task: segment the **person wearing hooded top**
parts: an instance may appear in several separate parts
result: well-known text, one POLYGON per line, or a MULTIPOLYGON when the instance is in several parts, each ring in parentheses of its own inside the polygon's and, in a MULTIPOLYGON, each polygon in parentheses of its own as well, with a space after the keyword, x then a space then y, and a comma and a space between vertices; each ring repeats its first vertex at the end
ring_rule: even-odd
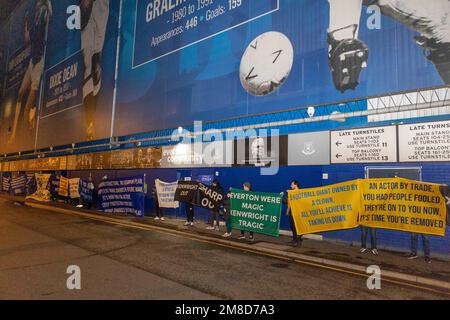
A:
MULTIPOLYGON (((209 222, 209 226, 205 229, 219 231, 219 209, 211 210, 210 211, 209 222)), ((216 179, 215 179, 212 184, 212 188, 211 189, 219 194, 223 195, 224 191, 220 184, 220 182, 216 179)))

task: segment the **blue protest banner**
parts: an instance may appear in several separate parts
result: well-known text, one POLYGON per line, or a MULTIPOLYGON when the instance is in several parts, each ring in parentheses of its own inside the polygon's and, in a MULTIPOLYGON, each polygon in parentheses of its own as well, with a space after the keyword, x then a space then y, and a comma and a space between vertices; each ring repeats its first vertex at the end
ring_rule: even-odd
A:
POLYGON ((93 202, 93 198, 94 186, 93 182, 87 180, 81 179, 80 182, 80 196, 83 202, 91 203, 93 202))
POLYGON ((19 174, 11 179, 10 191, 11 195, 16 196, 18 196, 25 195, 27 178, 26 174, 19 174))
POLYGON ((98 191, 100 211, 107 213, 121 213, 132 214, 138 217, 143 217, 144 213, 144 202, 145 198, 144 191, 144 175, 126 178, 110 179, 100 182, 98 191))

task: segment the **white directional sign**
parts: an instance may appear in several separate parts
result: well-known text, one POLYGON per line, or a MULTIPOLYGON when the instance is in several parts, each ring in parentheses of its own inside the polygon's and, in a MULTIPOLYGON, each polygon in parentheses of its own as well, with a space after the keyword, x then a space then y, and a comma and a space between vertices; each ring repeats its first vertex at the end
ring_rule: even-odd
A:
POLYGON ((450 161, 450 121, 442 121, 438 122, 434 122, 415 124, 399 125, 400 155, 400 161, 405 162, 421 162, 444 161, 450 161))
POLYGON ((380 163, 397 162, 397 139, 396 135, 397 131, 395 126, 385 126, 381 127, 377 127, 357 129, 337 131, 331 131, 331 163, 380 163))

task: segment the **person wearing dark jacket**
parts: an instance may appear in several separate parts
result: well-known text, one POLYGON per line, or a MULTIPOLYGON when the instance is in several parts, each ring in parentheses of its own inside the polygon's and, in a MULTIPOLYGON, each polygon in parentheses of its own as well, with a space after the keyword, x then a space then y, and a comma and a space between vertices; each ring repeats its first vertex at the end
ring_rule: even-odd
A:
POLYGON ((161 207, 159 205, 158 195, 156 186, 155 186, 152 191, 153 199, 154 199, 155 215, 155 220, 159 220, 163 221, 165 220, 163 211, 161 207))
MULTIPOLYGON (((248 182, 247 182, 243 184, 243 187, 244 191, 252 191, 251 184, 248 182)), ((242 240, 246 238, 245 235, 245 231, 243 230, 241 230, 241 236, 237 239, 241 239, 242 240)), ((250 231, 249 234, 249 238, 252 242, 254 239, 254 232, 250 231)))
MULTIPOLYGON (((298 236, 297 233, 294 220, 292 214, 291 210, 288 203, 288 196, 283 193, 281 193, 283 196, 283 203, 288 204, 288 206, 286 212, 286 216, 288 217, 291 231, 292 231, 293 239, 291 242, 294 246, 301 246, 302 244, 302 235, 298 236)), ((297 190, 299 189, 299 185, 298 181, 294 180, 291 183, 291 190, 297 190)))
POLYGON ((186 202, 185 204, 185 208, 187 219, 186 223, 183 225, 188 226, 194 226, 194 206, 190 203, 186 202))
POLYGON ((223 205, 223 217, 226 223, 226 233, 221 236, 225 238, 231 237, 232 233, 231 217, 230 208, 231 202, 230 204, 231 195, 231 191, 228 191, 224 200, 223 205))
MULTIPOLYGON (((219 209, 215 209, 217 210, 210 210, 209 223, 210 225, 205 229, 219 231, 219 209)), ((211 189, 219 194, 223 195, 224 191, 220 184, 220 182, 216 179, 215 179, 212 184, 212 188, 211 189)))

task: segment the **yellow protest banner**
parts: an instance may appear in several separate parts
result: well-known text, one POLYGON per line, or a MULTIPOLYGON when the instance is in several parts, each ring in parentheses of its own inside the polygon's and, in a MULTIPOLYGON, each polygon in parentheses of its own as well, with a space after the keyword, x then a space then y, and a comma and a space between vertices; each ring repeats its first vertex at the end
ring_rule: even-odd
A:
POLYGON ((68 197, 69 195, 69 179, 61 176, 60 179, 59 184, 59 188, 58 195, 65 197, 68 197))
POLYGON ((360 200, 358 180, 323 187, 297 190, 292 190, 288 192, 288 196, 289 204, 298 235, 308 234, 326 231, 354 228, 358 226, 357 219, 358 213, 360 206, 360 200))
POLYGON ((35 174, 36 183, 37 189, 35 193, 26 197, 27 200, 30 199, 38 201, 44 201, 46 202, 50 201, 49 182, 51 174, 35 174))
POLYGON ((446 225, 446 202, 440 191, 440 185, 398 178, 392 179, 369 179, 360 181, 360 188, 361 206, 359 222, 362 226, 397 230, 417 233, 444 236, 446 225))

